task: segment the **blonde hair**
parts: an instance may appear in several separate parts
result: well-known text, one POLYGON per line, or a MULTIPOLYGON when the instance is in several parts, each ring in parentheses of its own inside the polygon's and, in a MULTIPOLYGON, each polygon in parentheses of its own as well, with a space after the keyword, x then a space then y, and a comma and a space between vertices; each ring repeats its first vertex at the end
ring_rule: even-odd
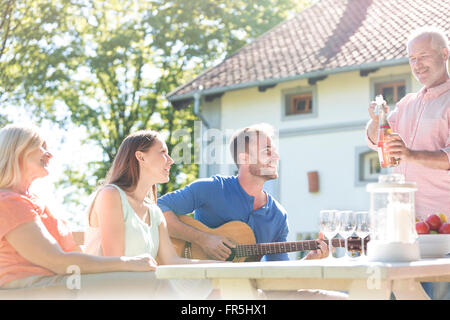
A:
POLYGON ((21 171, 21 167, 25 158, 35 148, 40 146, 43 142, 38 128, 33 125, 24 125, 10 124, 0 130, 0 188, 5 189, 10 188, 18 184, 22 178, 21 171))

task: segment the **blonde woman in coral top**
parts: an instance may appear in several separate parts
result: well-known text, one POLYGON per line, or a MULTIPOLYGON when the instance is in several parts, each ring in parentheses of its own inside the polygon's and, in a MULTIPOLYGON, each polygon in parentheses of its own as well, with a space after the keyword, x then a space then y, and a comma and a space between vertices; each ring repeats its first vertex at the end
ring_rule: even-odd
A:
MULTIPOLYGON (((40 286, 60 285, 64 288, 67 278, 71 274, 70 267, 76 266, 82 274, 90 274, 86 281, 81 280, 81 292, 87 292, 102 287, 102 283, 96 274, 103 273, 130 271, 146 273, 155 270, 157 263, 150 254, 144 254, 139 257, 135 257, 120 255, 105 257, 90 255, 82 253, 80 247, 75 244, 72 234, 63 221, 54 217, 45 205, 35 196, 30 193, 29 189, 34 180, 48 175, 48 165, 53 156, 47 149, 46 142, 38 132, 38 128, 30 126, 9 125, 0 130, 0 289, 22 288, 40 286)), ((108 286, 112 286, 119 277, 113 278, 106 278, 108 286)), ((123 277, 119 282, 133 283, 123 277)), ((145 282, 145 278, 138 281, 145 282)), ((120 273, 124 275, 131 273, 120 273)))

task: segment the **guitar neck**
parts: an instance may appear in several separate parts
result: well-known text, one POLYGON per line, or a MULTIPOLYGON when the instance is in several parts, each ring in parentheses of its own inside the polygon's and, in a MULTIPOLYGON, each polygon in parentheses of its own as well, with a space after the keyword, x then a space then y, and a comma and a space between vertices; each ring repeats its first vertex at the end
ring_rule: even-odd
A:
MULTIPOLYGON (((312 250, 316 250, 318 247, 317 240, 302 240, 304 241, 284 242, 264 243, 254 244, 250 244, 238 245, 235 249, 235 256, 237 257, 258 256, 262 256, 268 254, 272 254, 312 250)), ((344 239, 333 239, 332 242, 333 247, 344 247, 344 239)), ((328 244, 328 241, 325 242, 328 244)))

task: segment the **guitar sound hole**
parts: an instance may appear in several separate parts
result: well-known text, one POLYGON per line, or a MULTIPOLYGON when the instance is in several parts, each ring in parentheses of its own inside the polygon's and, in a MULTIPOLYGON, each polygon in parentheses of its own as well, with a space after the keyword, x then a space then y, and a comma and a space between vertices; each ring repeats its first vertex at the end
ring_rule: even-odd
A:
POLYGON ((225 260, 228 261, 232 261, 235 257, 235 250, 232 248, 230 248, 232 252, 231 253, 227 259, 225 260))

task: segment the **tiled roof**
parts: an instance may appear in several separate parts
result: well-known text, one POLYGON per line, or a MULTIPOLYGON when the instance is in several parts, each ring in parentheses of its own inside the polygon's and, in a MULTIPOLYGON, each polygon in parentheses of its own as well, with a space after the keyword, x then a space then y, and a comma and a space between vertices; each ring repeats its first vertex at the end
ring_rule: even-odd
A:
POLYGON ((205 93, 218 93, 237 88, 274 84, 278 82, 296 79, 303 77, 309 78, 326 73, 360 69, 375 66, 407 63, 405 45, 408 36, 415 28, 426 25, 437 26, 450 34, 450 0, 322 0, 272 29, 242 48, 216 66, 205 71, 197 77, 169 94, 168 99, 173 101, 189 98, 200 89, 205 93))

